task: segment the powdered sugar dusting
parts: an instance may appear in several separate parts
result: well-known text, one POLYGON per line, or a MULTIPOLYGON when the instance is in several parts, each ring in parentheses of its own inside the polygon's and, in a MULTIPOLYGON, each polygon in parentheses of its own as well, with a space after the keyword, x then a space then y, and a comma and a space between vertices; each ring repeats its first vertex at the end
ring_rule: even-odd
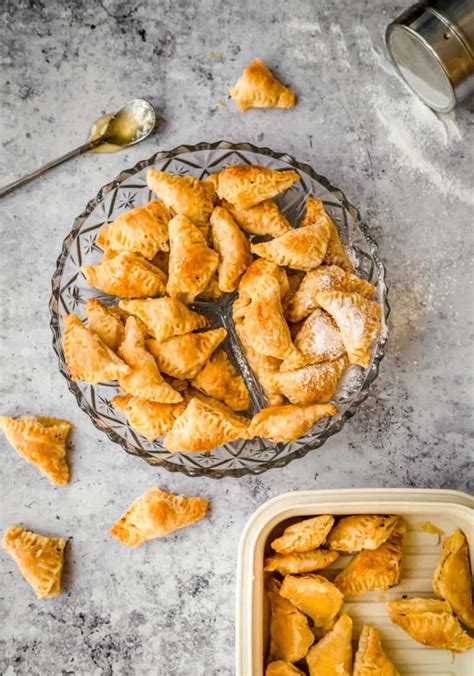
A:
POLYGON ((298 334, 295 340, 295 345, 308 357, 318 361, 330 360, 338 357, 344 350, 344 345, 340 334, 327 313, 320 309, 316 309, 306 320, 298 334))

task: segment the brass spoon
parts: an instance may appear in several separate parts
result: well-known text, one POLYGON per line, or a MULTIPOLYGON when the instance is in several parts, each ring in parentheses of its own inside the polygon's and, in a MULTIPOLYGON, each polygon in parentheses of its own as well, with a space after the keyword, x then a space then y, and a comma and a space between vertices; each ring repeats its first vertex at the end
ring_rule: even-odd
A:
POLYGON ((154 129, 156 122, 156 116, 153 106, 147 101, 143 99, 133 99, 127 103, 113 115, 100 131, 99 136, 89 139, 85 144, 46 164, 35 171, 22 177, 0 189, 0 198, 4 197, 11 192, 40 176, 55 167, 70 159, 92 150, 97 149, 104 144, 109 144, 113 146, 112 150, 121 150, 144 140, 154 129))

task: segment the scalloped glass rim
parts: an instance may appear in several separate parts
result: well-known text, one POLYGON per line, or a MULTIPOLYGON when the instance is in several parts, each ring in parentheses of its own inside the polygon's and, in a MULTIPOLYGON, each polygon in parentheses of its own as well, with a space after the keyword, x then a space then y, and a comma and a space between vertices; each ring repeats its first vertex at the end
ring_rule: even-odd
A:
POLYGON ((315 172, 309 165, 299 162, 286 153, 277 153, 268 148, 260 148, 248 143, 233 144, 224 140, 213 143, 201 143, 190 146, 182 145, 171 150, 158 152, 148 159, 138 162, 133 168, 123 171, 112 181, 101 188, 96 197, 88 203, 85 209, 75 220, 72 229, 64 241, 52 280, 52 293, 49 305, 51 317, 50 325, 53 335, 53 347, 58 357, 60 371, 66 379, 69 389, 76 398, 79 408, 89 416, 96 428, 105 432, 111 441, 120 445, 127 453, 140 457, 150 464, 163 467, 172 472, 181 472, 189 476, 206 476, 218 479, 227 476, 239 477, 248 474, 259 474, 271 468, 281 467, 319 447, 331 436, 341 430, 347 420, 354 415, 358 407, 367 397, 370 386, 377 376, 388 336, 386 321, 390 311, 387 298, 388 290, 385 279, 385 269, 379 257, 377 245, 367 225, 362 222, 358 210, 348 202, 343 192, 334 186, 324 177, 315 172), (85 398, 78 385, 72 381, 65 362, 62 347, 59 306, 61 277, 73 243, 85 221, 112 190, 118 188, 124 181, 143 169, 165 160, 171 160, 181 154, 215 150, 248 152, 272 158, 306 174, 331 194, 342 208, 348 212, 368 248, 376 274, 378 298, 382 305, 382 330, 374 348, 372 362, 356 395, 344 412, 334 422, 318 433, 316 437, 286 455, 237 468, 215 469, 204 464, 197 467, 171 462, 136 447, 116 433, 85 398))

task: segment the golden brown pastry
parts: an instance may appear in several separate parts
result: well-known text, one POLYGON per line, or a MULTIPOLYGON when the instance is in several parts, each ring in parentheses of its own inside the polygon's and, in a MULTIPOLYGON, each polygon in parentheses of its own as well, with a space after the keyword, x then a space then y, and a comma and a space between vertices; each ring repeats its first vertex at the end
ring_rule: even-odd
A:
POLYGON ((358 649, 355 658, 353 676, 399 676, 399 673, 386 655, 383 649, 379 633, 373 626, 365 625, 362 630, 359 641, 358 649))
POLYGON ((168 229, 167 225, 171 217, 169 211, 163 203, 158 200, 154 200, 143 206, 135 208, 121 214, 111 223, 107 223, 100 228, 96 242, 97 246, 103 249, 111 249, 115 251, 129 251, 137 253, 150 261, 160 250, 168 251, 168 229))
POLYGON ((328 537, 327 544, 330 549, 346 552, 355 552, 364 549, 372 550, 376 549, 388 539, 396 527, 399 521, 399 517, 392 515, 383 515, 371 514, 369 515, 354 515, 340 518, 328 537))
POLYGON ((72 380, 76 381, 83 380, 91 384, 117 379, 129 373, 130 369, 98 336, 84 327, 78 316, 73 313, 63 317, 64 327, 64 337, 63 344, 65 359, 70 371, 72 380))
POLYGON ((199 333, 192 333, 176 336, 160 343, 153 339, 146 340, 146 346, 156 360, 160 371, 175 378, 194 378, 203 367, 213 352, 225 338, 227 333, 223 327, 199 333))
POLYGON ((336 552, 332 552, 324 549, 317 549, 301 553, 279 554, 274 554, 265 558, 264 570, 270 572, 276 571, 282 575, 307 573, 326 568, 332 564, 339 556, 336 552))
POLYGON ((24 416, 16 419, 6 416, 0 416, 0 428, 4 433, 8 441, 23 459, 32 464, 45 474, 52 483, 58 485, 66 485, 69 481, 69 468, 66 461, 66 442, 73 425, 66 420, 57 418, 30 416, 24 416))
POLYGON ((335 624, 333 628, 310 649, 306 657, 310 676, 352 676, 352 628, 353 624, 351 618, 346 614, 342 614, 335 624))
POLYGON ((345 347, 340 333, 331 317, 325 312, 318 308, 312 312, 302 325, 294 340, 294 344, 299 352, 294 352, 281 363, 280 370, 289 371, 301 368, 306 365, 335 360, 342 356, 345 352, 345 347))
POLYGON ((197 225, 207 225, 214 206, 215 187, 210 181, 201 181, 194 177, 173 175, 150 168, 147 173, 147 185, 174 215, 182 215, 190 219, 197 225))
POLYGON ((403 600, 391 601, 386 604, 391 621, 401 627, 411 638, 420 643, 433 648, 444 649, 459 653, 474 647, 474 639, 467 634, 451 611, 449 605, 444 601, 429 599, 414 598, 403 600))
POLYGON ((230 94, 241 112, 245 112, 248 108, 291 108, 295 106, 296 100, 295 93, 290 89, 286 87, 274 76, 266 65, 259 59, 255 59, 244 70, 242 75, 237 82, 235 86, 230 89, 230 94))
POLYGON ((156 267, 162 270, 163 274, 164 272, 167 278, 168 274, 169 262, 169 244, 167 251, 159 251, 153 258, 150 262, 156 267))
POLYGON ((337 360, 310 365, 293 371, 272 372, 269 376, 269 386, 272 392, 286 396, 293 405, 307 405, 316 402, 324 402, 330 400, 336 393, 338 381, 348 365, 347 355, 344 355, 337 360))
POLYGON ((109 311, 108 307, 104 305, 94 298, 88 300, 85 306, 85 311, 88 321, 88 330, 96 334, 111 350, 115 352, 123 340, 124 336, 124 324, 114 313, 109 311))
POLYGON ((207 397, 199 397, 194 396, 190 400, 183 414, 177 419, 172 428, 166 435, 163 442, 164 447, 172 453, 179 452, 207 452, 227 442, 234 441, 240 438, 248 438, 248 420, 236 414, 224 404, 207 397))
POLYGON ((287 275, 284 269, 273 263, 264 259, 255 259, 249 266, 241 278, 238 286, 239 296, 239 300, 243 300, 247 304, 251 302, 255 295, 255 284, 258 284, 258 280, 264 275, 269 275, 275 278, 279 285, 281 299, 285 296, 289 289, 289 283, 287 275))
POLYGON ((249 242, 227 210, 219 206, 214 209, 210 219, 213 245, 219 256, 219 262, 217 270, 219 288, 225 292, 233 292, 237 287, 238 280, 252 261, 249 242))
POLYGON ((164 380, 152 355, 145 346, 145 338, 137 319, 132 316, 127 319, 125 330, 125 338, 118 351, 119 355, 130 368, 130 372, 119 378, 120 387, 127 393, 140 398, 163 403, 180 403, 183 397, 164 380))
POLYGON ((456 530, 444 540, 442 552, 435 571, 433 581, 433 588, 437 596, 445 600, 458 618, 470 629, 474 629, 474 614, 472 592, 472 578, 468 544, 465 536, 460 530, 456 530))
POLYGON ((352 293, 329 291, 324 291, 317 294, 318 302, 334 319, 341 333, 350 362, 366 368, 370 365, 371 347, 380 330, 381 322, 381 309, 378 304, 365 298, 357 293, 352 293))
POLYGON ((255 254, 282 266, 287 266, 296 270, 309 271, 319 266, 324 258, 327 249, 330 233, 330 229, 326 221, 321 221, 314 224, 294 229, 272 240, 252 245, 250 250, 255 254))
POLYGON ((329 224, 331 232, 325 257, 323 262, 328 265, 337 265, 349 272, 353 272, 353 267, 351 262, 340 239, 338 231, 334 223, 325 210, 322 201, 312 197, 308 197, 306 205, 306 215, 299 227, 304 226, 317 222, 319 220, 326 220, 329 224))
POLYGON ((223 296, 224 292, 220 289, 216 273, 214 273, 205 289, 199 294, 199 299, 217 299, 223 296))
POLYGON ((168 493, 157 488, 151 488, 133 502, 125 513, 110 529, 110 534, 121 542, 131 547, 137 547, 148 540, 162 537, 202 519, 206 515, 208 500, 200 497, 189 497, 168 493))
POLYGON ((396 528, 388 539, 375 550, 363 550, 355 556, 343 570, 335 578, 334 583, 345 596, 353 596, 376 590, 386 591, 400 582, 403 543, 406 532, 406 527, 403 521, 399 519, 396 528))
POLYGON ((47 537, 28 530, 19 526, 10 526, 4 531, 2 543, 4 549, 15 561, 22 575, 34 590, 38 599, 49 598, 59 595, 61 591, 61 577, 66 540, 62 538, 47 537))
POLYGON ((119 410, 126 416, 129 423, 136 430, 144 437, 151 442, 163 435, 172 427, 175 421, 186 408, 186 403, 172 404, 156 402, 126 394, 115 396, 111 401, 112 405, 119 410))
POLYGON ((216 251, 208 247, 205 237, 197 226, 186 216, 179 215, 174 217, 169 224, 170 253, 169 264, 169 274, 167 286, 168 294, 185 303, 191 303, 195 297, 205 290, 218 266, 219 257, 216 251))
POLYGON ((365 280, 361 279, 354 274, 350 273, 335 265, 324 265, 306 274, 288 306, 286 313, 288 320, 292 322, 297 322, 303 319, 319 306, 317 299, 318 293, 325 291, 342 291, 358 293, 367 298, 371 298, 376 290, 374 286, 365 280))
POLYGON ((264 437, 276 443, 294 440, 308 432, 321 418, 336 415, 337 409, 333 404, 312 404, 304 406, 297 406, 290 404, 268 407, 261 410, 252 418, 249 431, 252 436, 264 437))
POLYGON ((296 182, 301 179, 295 171, 286 171, 274 170, 268 167, 253 165, 240 165, 236 164, 225 168, 217 176, 217 193, 220 199, 226 200, 239 209, 248 209, 287 190, 296 182))
POLYGON ((321 515, 300 521, 286 528, 280 537, 272 541, 271 546, 273 550, 281 554, 303 553, 310 552, 324 544, 327 536, 331 529, 334 523, 334 518, 330 515, 321 515))
POLYGON ((158 296, 166 294, 166 276, 161 270, 139 255, 131 252, 124 251, 110 258, 104 256, 97 266, 81 266, 81 270, 88 284, 108 294, 124 298, 137 298, 158 296))
POLYGON ((307 618, 289 601, 279 595, 280 584, 273 578, 268 585, 267 592, 271 610, 270 623, 270 640, 269 659, 286 661, 291 663, 303 659, 314 640, 314 635, 309 627, 307 618))
POLYGON ((325 578, 316 574, 307 574, 298 576, 288 575, 284 578, 280 591, 280 595, 290 601, 300 610, 310 617, 313 621, 316 627, 326 627, 331 623, 340 611, 343 601, 343 595, 334 584, 330 582, 325 578))
POLYGON ((265 672, 265 676, 297 676, 299 675, 304 676, 304 673, 292 664, 288 662, 282 660, 278 660, 270 663, 267 667, 265 672))
MULTIPOLYGON (((286 317, 286 312, 292 300, 304 277, 306 273, 302 271, 294 270, 289 270, 287 275, 289 288, 282 298, 282 305, 286 317)), ((259 260, 266 260, 264 259, 256 259, 259 260)), ((297 332, 295 329, 295 333, 297 332)))
POLYGON ((267 199, 247 209, 238 209, 229 202, 223 200, 221 205, 229 211, 239 227, 251 234, 276 237, 283 234, 291 229, 291 225, 273 200, 267 199))
POLYGON ((248 409, 250 402, 248 390, 244 380, 232 363, 224 350, 220 349, 213 354, 200 372, 193 378, 192 385, 197 389, 214 398, 222 401, 233 410, 238 411, 244 411, 248 409))
POLYGON ((120 302, 119 307, 129 313, 138 317, 144 324, 151 335, 159 342, 163 341, 176 335, 181 335, 195 330, 209 327, 210 323, 206 317, 191 310, 183 303, 176 299, 165 297, 157 299, 139 299, 120 302))

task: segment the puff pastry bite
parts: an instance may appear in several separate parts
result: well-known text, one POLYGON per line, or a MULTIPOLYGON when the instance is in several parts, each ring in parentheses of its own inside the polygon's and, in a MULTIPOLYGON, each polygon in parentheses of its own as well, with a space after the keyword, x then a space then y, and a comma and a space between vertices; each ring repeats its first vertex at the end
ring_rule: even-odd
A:
POLYGON ((446 601, 456 616, 470 629, 474 629, 474 614, 472 592, 472 578, 468 544, 465 536, 460 530, 456 530, 444 540, 441 555, 434 574, 433 587, 436 595, 446 601))
POLYGON ((112 257, 104 257, 97 266, 80 266, 86 280, 89 285, 102 291, 107 294, 128 298, 152 297, 166 294, 166 276, 159 268, 153 265, 143 257, 131 252, 123 251, 112 257))
POLYGON ((52 483, 58 485, 66 485, 69 481, 69 469, 66 459, 66 442, 73 425, 66 420, 57 418, 30 416, 24 416, 16 419, 8 416, 0 416, 0 428, 4 433, 8 441, 22 458, 36 467, 45 474, 52 483))
POLYGON ((270 604, 271 611, 270 622, 270 644, 269 655, 271 660, 282 660, 288 662, 295 662, 304 658, 309 648, 314 643, 314 636, 308 624, 307 618, 289 601, 280 596, 279 591, 280 587, 276 580, 271 580, 267 590, 267 594, 270 604))
POLYGON ((219 262, 217 270, 219 288, 225 292, 233 292, 237 287, 238 280, 252 261, 249 242, 228 211, 221 207, 215 207, 210 219, 213 245, 219 256, 219 262))
POLYGON ((279 554, 274 554, 265 558, 264 571, 272 572, 276 571, 281 575, 308 573, 318 570, 326 568, 332 564, 339 556, 336 552, 329 551, 324 549, 317 549, 301 553, 279 554))
POLYGON ((274 263, 261 258, 253 261, 242 276, 240 280, 238 288, 239 294, 239 300, 242 299, 248 304, 255 297, 255 286, 260 278, 265 275, 269 275, 275 278, 279 285, 281 299, 285 296, 289 289, 289 283, 287 275, 284 269, 274 263))
POLYGON ((331 549, 346 552, 355 552, 364 549, 372 550, 376 549, 388 539, 396 527, 399 521, 399 517, 392 515, 381 515, 372 514, 368 515, 354 515, 340 518, 328 537, 327 544, 328 548, 331 549))
POLYGON ((85 306, 85 313, 88 320, 88 330, 96 334, 111 350, 115 352, 123 340, 124 336, 124 325, 120 318, 96 299, 93 298, 88 300, 85 306))
POLYGON ((315 574, 308 574, 298 576, 286 575, 280 589, 280 595, 293 603, 296 607, 307 615, 312 619, 316 627, 328 627, 340 611, 343 601, 343 596, 336 586, 322 576, 315 574))
POLYGON ((229 202, 222 200, 221 205, 229 211, 239 227, 251 234, 262 236, 269 236, 276 237, 283 234, 291 229, 291 225, 273 200, 267 199, 247 209, 238 209, 229 202))
POLYGON ((306 274, 290 302, 286 314, 289 321, 298 322, 306 317, 319 306, 317 296, 320 292, 329 291, 342 291, 358 293, 367 298, 371 298, 376 290, 373 285, 336 265, 322 265, 322 266, 306 274))
POLYGON ((121 214, 111 223, 107 223, 100 229, 96 241, 97 246, 103 249, 111 249, 115 251, 129 251, 137 253, 150 260, 161 250, 168 251, 168 229, 167 225, 171 217, 169 211, 163 203, 158 200, 154 200, 143 206, 135 208, 121 214))
POLYGON ((77 315, 72 313, 63 317, 64 327, 64 337, 63 344, 65 359, 70 371, 72 380, 83 380, 88 383, 93 384, 105 381, 115 380, 129 373, 130 367, 124 362, 94 333, 85 328, 77 315))
POLYGON ((224 350, 220 349, 213 354, 200 372, 195 377, 192 382, 193 386, 204 393, 223 402, 233 410, 238 411, 244 411, 248 409, 250 402, 249 393, 243 377, 237 371, 224 350))
POLYGON ((217 299, 222 297, 224 293, 219 286, 218 278, 216 273, 214 273, 207 285, 205 289, 199 294, 199 298, 204 299, 217 299))
POLYGON ((334 223, 325 210, 324 205, 321 200, 312 197, 308 197, 306 205, 306 215, 299 227, 305 226, 324 219, 329 223, 331 233, 324 261, 328 265, 337 265, 349 272, 353 272, 353 267, 351 262, 340 239, 337 228, 334 223))
POLYGON ((353 676, 399 676, 399 673, 386 655, 383 649, 379 633, 373 626, 365 625, 362 630, 359 641, 358 648, 355 658, 353 676))
POLYGON ((186 408, 186 403, 172 404, 156 402, 126 394, 115 396, 111 401, 112 405, 125 415, 130 425, 144 437, 151 442, 163 435, 172 427, 175 421, 186 408))
POLYGON ((61 576, 63 565, 64 549, 67 541, 63 538, 47 537, 28 530, 19 526, 10 526, 4 531, 2 543, 4 549, 14 560, 24 578, 33 589, 38 599, 49 598, 59 595, 61 591, 61 576))
POLYGON ((295 93, 290 89, 286 87, 273 75, 268 67, 259 59, 255 59, 244 70, 242 75, 237 82, 235 86, 230 89, 230 94, 241 112, 245 112, 248 108, 291 108, 295 106, 296 99, 295 93))
POLYGON ((240 165, 236 164, 225 168, 217 176, 217 194, 220 199, 229 202, 238 209, 248 209, 287 190, 296 182, 300 180, 299 175, 293 171, 274 170, 268 167, 253 165, 240 165))
POLYGON ((125 329, 125 338, 118 351, 119 355, 130 368, 129 373, 119 377, 120 387, 128 394, 155 402, 170 403, 180 403, 183 397, 164 380, 152 355, 145 347, 145 337, 135 317, 128 317, 125 329))
POLYGON ((215 187, 211 181, 201 181, 194 177, 173 175, 150 168, 147 173, 147 184, 150 190, 171 210, 174 215, 182 215, 190 219, 197 225, 207 225, 214 206, 215 187))
POLYGON ((294 440, 302 436, 316 424, 321 418, 336 415, 337 409, 333 404, 312 404, 304 406, 297 406, 290 404, 264 408, 253 417, 250 426, 249 431, 252 436, 264 437, 275 443, 294 440))
POLYGON ((270 663, 267 667, 265 672, 265 676, 296 676, 300 675, 304 676, 304 673, 292 664, 288 662, 282 660, 278 660, 270 663))
POLYGON ((169 274, 167 286, 168 294, 186 303, 192 302, 196 296, 205 290, 218 266, 219 257, 216 251, 208 247, 205 237, 197 226, 187 217, 180 215, 174 217, 169 224, 170 253, 169 264, 169 274))
POLYGON ((110 534, 121 542, 131 547, 138 547, 146 541, 151 539, 160 538, 203 519, 206 514, 208 503, 207 499, 199 497, 189 497, 168 493, 157 488, 151 488, 133 502, 125 513, 110 529, 110 534))
POLYGON ((252 245, 251 249, 252 253, 283 266, 287 266, 296 270, 309 271, 319 266, 323 260, 326 253, 330 234, 330 228, 327 222, 323 220, 314 224, 294 229, 272 240, 252 245))
POLYGON ((353 624, 351 618, 346 614, 342 614, 335 624, 332 630, 317 642, 309 651, 306 657, 310 676, 352 676, 352 628, 353 624))
POLYGON ((416 598, 412 599, 391 601, 386 604, 391 621, 403 629, 414 640, 429 647, 449 650, 459 653, 474 647, 474 639, 467 634, 451 611, 449 606, 446 602, 439 600, 416 598))
POLYGON ((303 553, 310 552, 325 543, 327 536, 331 529, 334 523, 334 518, 330 515, 321 515, 300 521, 286 528, 281 536, 273 541, 271 544, 272 549, 281 554, 303 553))
POLYGON ((119 307, 128 313, 136 316, 141 320, 150 334, 159 342, 166 340, 174 336, 192 332, 198 329, 209 328, 210 322, 206 317, 189 309, 184 303, 176 299, 167 297, 156 299, 142 299, 123 301, 119 302, 119 307))
POLYGON ((363 550, 352 559, 349 563, 336 577, 334 583, 345 596, 353 596, 376 590, 387 590, 400 582, 403 543, 407 528, 401 518, 391 536, 375 550, 363 550))
POLYGON ((294 339, 294 344, 298 351, 291 354, 280 366, 281 371, 295 370, 306 365, 335 360, 345 354, 345 347, 340 333, 331 317, 318 307, 304 322, 294 339))
POLYGON ((334 319, 341 333, 350 362, 368 368, 370 361, 370 352, 372 344, 380 330, 381 322, 381 309, 378 304, 365 298, 357 293, 351 293, 330 291, 317 294, 317 301, 334 319))
POLYGON ((183 414, 177 419, 172 428, 166 435, 163 442, 164 447, 172 453, 179 452, 207 452, 227 442, 234 441, 240 438, 248 438, 248 420, 236 414, 225 405, 210 398, 193 396, 190 400, 183 414))
POLYGON ((210 357, 212 353, 225 338, 227 333, 223 327, 200 333, 192 333, 176 336, 160 343, 153 339, 147 340, 146 345, 158 364, 160 371, 175 378, 194 378, 203 367, 210 357))
POLYGON ((338 381, 348 365, 347 355, 344 355, 337 360, 310 365, 291 371, 272 372, 269 376, 270 387, 273 392, 287 397, 292 404, 302 406, 318 402, 324 402, 330 400, 336 393, 338 381))

